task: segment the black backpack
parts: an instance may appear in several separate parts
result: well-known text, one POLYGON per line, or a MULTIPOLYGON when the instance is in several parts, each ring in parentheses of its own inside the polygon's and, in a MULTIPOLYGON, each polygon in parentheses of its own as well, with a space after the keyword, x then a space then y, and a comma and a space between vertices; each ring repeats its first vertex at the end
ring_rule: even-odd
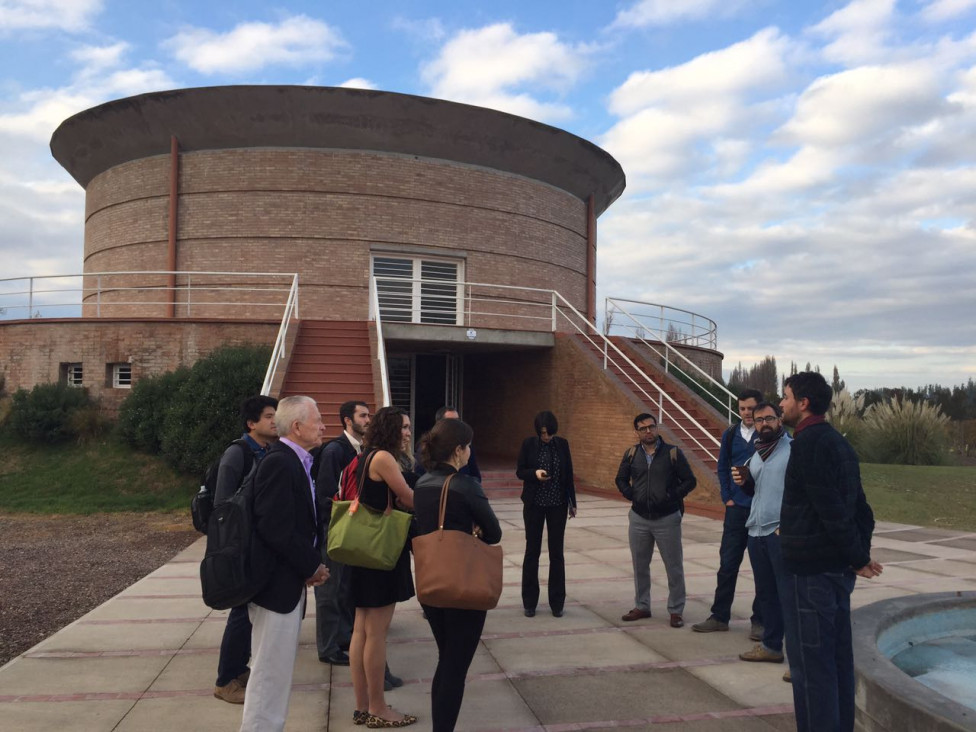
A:
MULTIPOLYGON (((216 486, 220 462, 224 453, 222 451, 221 456, 212 461, 206 471, 200 489, 191 500, 190 508, 193 525, 196 530, 204 534, 208 534, 209 519, 213 510, 216 486)), ((233 441, 230 445, 239 445, 244 451, 244 467, 242 473, 242 483, 253 467, 254 457, 252 449, 246 440, 242 438, 233 441)))
POLYGON ((205 604, 214 609, 222 610, 245 604, 264 587, 270 577, 274 558, 255 533, 253 519, 253 492, 257 469, 249 472, 241 486, 234 495, 214 508, 209 519, 206 551, 200 567, 202 594, 205 604))

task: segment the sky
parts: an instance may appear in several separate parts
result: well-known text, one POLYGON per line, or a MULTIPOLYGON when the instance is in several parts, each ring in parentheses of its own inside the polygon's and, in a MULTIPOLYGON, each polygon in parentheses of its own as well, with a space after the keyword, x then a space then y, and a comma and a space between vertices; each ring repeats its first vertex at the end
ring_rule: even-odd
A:
POLYGON ((597 143, 621 162, 628 189, 598 221, 598 297, 630 298, 693 311, 715 320, 726 370, 774 355, 783 373, 791 361, 818 364, 827 375, 835 364, 849 387, 954 385, 976 376, 976 0, 860 0, 833 2, 782 0, 535 0, 371 2, 131 0, 0 0, 0 278, 82 271, 84 192, 50 156, 49 137, 64 118, 105 101, 162 89, 233 84, 295 84, 368 88, 427 96, 499 109, 553 125, 597 143))

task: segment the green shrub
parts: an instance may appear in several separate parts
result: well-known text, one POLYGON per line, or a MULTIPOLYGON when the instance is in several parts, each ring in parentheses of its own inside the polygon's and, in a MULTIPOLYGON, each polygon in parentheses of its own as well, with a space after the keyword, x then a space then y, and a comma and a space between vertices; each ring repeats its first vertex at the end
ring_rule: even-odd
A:
POLYGON ((158 454, 161 449, 164 418, 176 393, 189 378, 190 368, 181 367, 176 370, 159 375, 140 379, 133 386, 131 392, 120 406, 117 430, 120 440, 137 449, 150 454, 158 454))
POLYGON ((869 462, 912 465, 942 465, 946 460, 948 418, 941 413, 941 409, 926 402, 893 399, 872 406, 865 412, 863 458, 869 462))
POLYGON ((181 471, 200 473, 241 431, 239 407, 244 399, 260 391, 270 355, 270 348, 263 346, 241 346, 218 349, 192 366, 188 376, 173 394, 164 413, 156 416, 162 420, 161 453, 170 465, 181 471))
POLYGON ((71 426, 71 416, 78 411, 91 407, 93 403, 86 389, 69 386, 63 383, 36 384, 30 391, 21 388, 13 394, 11 408, 6 424, 9 433, 19 439, 33 442, 54 443, 64 442, 76 435, 71 426))
POLYGON ((88 445, 100 439, 111 427, 111 420, 103 414, 97 405, 92 404, 72 411, 68 416, 67 422, 70 433, 76 438, 78 443, 82 445, 88 445))

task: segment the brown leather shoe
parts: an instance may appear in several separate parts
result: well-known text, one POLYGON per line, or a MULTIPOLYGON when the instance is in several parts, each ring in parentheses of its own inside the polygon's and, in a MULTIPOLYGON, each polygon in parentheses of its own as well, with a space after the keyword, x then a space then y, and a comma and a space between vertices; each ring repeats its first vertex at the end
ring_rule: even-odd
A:
POLYGON ((634 621, 651 617, 651 612, 639 609, 640 608, 634 608, 620 618, 626 622, 634 621))
POLYGON ((684 626, 684 622, 682 616, 679 614, 672 613, 670 616, 670 626, 674 628, 680 628, 684 626))
POLYGON ((224 686, 215 686, 214 691, 214 697, 232 704, 244 704, 245 698, 245 688, 236 677, 224 686))

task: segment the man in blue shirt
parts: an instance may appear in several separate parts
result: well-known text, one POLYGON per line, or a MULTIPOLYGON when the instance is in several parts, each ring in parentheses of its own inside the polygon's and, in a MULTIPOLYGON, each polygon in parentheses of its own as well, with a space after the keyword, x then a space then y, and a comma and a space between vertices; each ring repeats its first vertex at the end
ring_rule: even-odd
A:
MULTIPOLYGON (((692 629, 697 632, 728 631, 738 574, 747 546, 748 535, 745 524, 750 512, 752 499, 732 479, 732 467, 746 464, 755 452, 756 431, 753 420, 753 411, 762 398, 762 393, 754 389, 745 389, 738 396, 738 409, 741 420, 740 424, 730 426, 722 436, 717 468, 722 500, 725 505, 725 516, 720 551, 720 565, 717 575, 717 585, 709 617, 704 621, 693 625, 692 629)), ((762 620, 759 602, 754 598, 752 608, 750 640, 762 640, 762 620)))

